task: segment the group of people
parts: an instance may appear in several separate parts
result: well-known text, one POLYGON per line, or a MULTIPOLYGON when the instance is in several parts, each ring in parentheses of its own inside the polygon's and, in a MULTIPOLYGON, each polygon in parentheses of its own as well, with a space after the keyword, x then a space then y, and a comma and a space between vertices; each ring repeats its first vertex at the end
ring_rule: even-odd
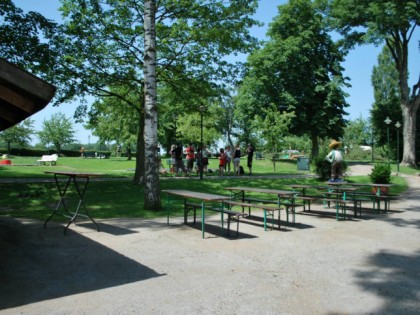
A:
POLYGON ((199 147, 196 153, 192 144, 190 143, 186 149, 186 157, 187 165, 185 166, 183 158, 183 149, 182 144, 172 145, 171 148, 170 153, 172 165, 170 171, 173 173, 177 173, 181 171, 185 174, 189 173, 193 171, 195 164, 197 172, 202 168, 204 172, 207 172, 209 163, 208 159, 209 153, 206 147, 200 148, 199 147))
MULTIPOLYGON (((240 175, 244 174, 243 169, 240 164, 240 160, 242 155, 239 143, 235 148, 233 153, 230 146, 227 146, 226 149, 220 148, 219 166, 219 170, 221 175, 227 170, 229 173, 231 170, 231 162, 233 162, 233 174, 240 175)), ((249 170, 249 175, 252 175, 252 164, 253 160, 254 150, 253 146, 249 143, 246 148, 247 160, 247 166, 249 170)))
MULTIPOLYGON (((209 157, 210 154, 205 145, 203 148, 198 148, 196 152, 192 144, 190 143, 185 150, 186 156, 186 164, 185 166, 183 156, 184 154, 182 144, 172 145, 170 152, 172 163, 170 171, 173 173, 183 172, 185 174, 192 172, 194 169, 194 165, 197 172, 201 171, 208 173, 209 157)), ((239 175, 245 174, 240 164, 240 160, 242 155, 239 143, 234 150, 229 146, 219 149, 219 165, 218 170, 220 175, 224 175, 225 172, 231 172, 231 167, 233 163, 233 173, 239 175)), ((247 165, 249 170, 249 174, 252 175, 252 164, 254 152, 254 147, 249 143, 246 149, 247 157, 247 165)))

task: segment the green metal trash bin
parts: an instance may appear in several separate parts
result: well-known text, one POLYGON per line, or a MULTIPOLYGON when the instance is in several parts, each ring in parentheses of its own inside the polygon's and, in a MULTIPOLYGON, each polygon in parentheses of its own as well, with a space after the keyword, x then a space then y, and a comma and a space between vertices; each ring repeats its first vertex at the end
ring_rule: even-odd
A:
POLYGON ((297 160, 297 170, 300 171, 300 170, 305 171, 305 170, 309 171, 310 169, 310 161, 309 157, 298 157, 297 160))

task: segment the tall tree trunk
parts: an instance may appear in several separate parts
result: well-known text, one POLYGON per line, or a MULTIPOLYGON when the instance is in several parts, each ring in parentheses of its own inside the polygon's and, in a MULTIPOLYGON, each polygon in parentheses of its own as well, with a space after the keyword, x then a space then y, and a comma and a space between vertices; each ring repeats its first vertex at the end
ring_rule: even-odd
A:
POLYGON ((416 167, 416 122, 417 112, 419 105, 420 98, 417 96, 417 102, 408 102, 408 104, 401 104, 402 113, 403 121, 403 157, 400 165, 416 167))
POLYGON ((394 59, 399 76, 399 85, 401 97, 401 106, 403 122, 403 155, 401 165, 407 166, 416 167, 416 122, 417 112, 420 102, 420 95, 415 88, 418 84, 420 87, 420 81, 414 86, 411 97, 410 96, 408 81, 408 40, 404 39, 400 41, 404 44, 398 49, 392 50, 392 45, 387 39, 387 44, 391 51, 394 59))
POLYGON ((144 142, 145 146, 144 150, 145 164, 145 183, 144 187, 145 199, 145 209, 152 210, 157 210, 161 209, 159 173, 159 160, 158 149, 157 126, 157 93, 156 70, 156 31, 155 24, 156 0, 144 0, 144 42, 145 46, 144 65, 144 77, 145 83, 144 92, 145 98, 144 142))
MULTIPOLYGON (((140 185, 144 183, 145 166, 145 161, 144 148, 145 148, 143 135, 144 133, 144 111, 140 110, 139 120, 139 124, 136 149, 136 166, 133 184, 138 185, 140 185)), ((144 106, 144 102, 142 102, 143 104, 144 106)))
POLYGON ((311 135, 312 146, 311 151, 311 158, 317 157, 319 154, 319 148, 318 137, 315 135, 311 135))

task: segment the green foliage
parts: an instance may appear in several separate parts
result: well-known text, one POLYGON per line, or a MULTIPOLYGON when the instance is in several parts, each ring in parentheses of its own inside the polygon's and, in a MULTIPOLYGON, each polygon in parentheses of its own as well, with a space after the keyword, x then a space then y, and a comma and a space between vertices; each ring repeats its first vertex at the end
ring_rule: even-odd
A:
POLYGON ((248 72, 240 88, 238 98, 238 112, 242 112, 243 126, 250 126, 255 116, 266 116, 262 109, 269 108, 275 104, 279 113, 286 112, 296 114, 290 125, 289 131, 296 135, 309 135, 314 146, 312 149, 314 154, 318 154, 317 138, 325 137, 337 138, 341 136, 346 122, 343 117, 345 113, 344 108, 348 106, 345 100, 346 95, 342 88, 347 86, 340 62, 344 60, 344 55, 338 48, 331 38, 325 25, 324 17, 313 2, 308 0, 293 0, 279 7, 279 14, 270 25, 268 33, 270 40, 259 50, 255 51, 249 58, 248 72))
POLYGON ((350 147, 355 147, 361 145, 370 145, 372 141, 372 132, 370 122, 362 117, 349 121, 346 126, 344 132, 343 141, 343 145, 350 147))
POLYGON ((328 180, 331 176, 331 163, 326 160, 324 156, 322 156, 322 152, 321 154, 317 156, 312 159, 312 163, 314 167, 314 171, 318 176, 320 181, 324 181, 328 180))
MULTIPOLYGON (((404 130, 403 136, 404 140, 403 164, 416 166, 416 155, 414 138, 416 134, 416 121, 418 105, 420 101, 420 93, 410 93, 410 85, 408 81, 408 59, 409 43, 413 36, 414 29, 420 24, 420 2, 415 0, 404 0, 400 1, 390 0, 372 0, 368 1, 362 0, 330 0, 326 2, 330 5, 327 11, 332 26, 344 36, 342 43, 346 50, 362 43, 371 43, 378 45, 385 42, 395 63, 395 68, 398 73, 398 91, 388 87, 383 91, 389 94, 381 101, 392 102, 399 91, 401 100, 400 105, 402 109, 404 130)), ((386 78, 379 77, 373 79, 386 82, 386 78)), ((391 81, 390 87, 394 78, 390 75, 391 81)), ((375 102, 378 96, 375 93, 375 102)))
POLYGON ((50 120, 44 120, 42 130, 37 133, 39 137, 41 142, 45 145, 53 144, 58 153, 61 151, 63 145, 72 143, 75 139, 74 138, 74 134, 73 125, 70 119, 61 113, 53 114, 50 120))
POLYGON ((308 135, 299 136, 291 135, 287 135, 281 139, 281 150, 298 150, 301 154, 305 155, 309 155, 311 151, 311 141, 308 135))
POLYGON ((25 15, 22 9, 16 7, 12 0, 2 0, 0 3, 0 58, 4 58, 10 62, 19 66, 41 77, 50 79, 54 78, 54 69, 57 58, 52 46, 49 41, 57 31, 57 25, 36 12, 29 12, 25 15))
MULTIPOLYGON (((396 68, 395 63, 388 48, 385 45, 382 51, 378 58, 378 64, 374 67, 372 75, 372 84, 374 88, 374 93, 375 101, 371 112, 372 122, 375 132, 377 146, 387 146, 387 128, 384 122, 386 117, 390 117, 394 121, 389 125, 390 131, 390 146, 394 156, 396 156, 397 139, 395 124, 397 121, 402 122, 401 97, 398 82, 398 72, 396 68)), ((402 152, 402 140, 400 143, 400 152, 402 152)), ((399 135, 402 136, 402 131, 399 135)))
POLYGON ((391 168, 389 164, 385 163, 376 163, 373 168, 371 174, 369 175, 371 180, 373 183, 382 184, 389 184, 391 181, 391 168))
MULTIPOLYGON (((313 158, 312 159, 312 163, 314 167, 314 171, 318 176, 320 181, 325 181, 331 178, 331 163, 327 160, 326 159, 327 154, 328 156, 328 152, 326 150, 322 150, 319 155, 313 158)), ((346 174, 345 173, 348 168, 348 163, 345 161, 343 161, 343 174, 346 174)))
POLYGON ((0 140, 6 144, 8 149, 7 152, 9 155, 11 152, 11 144, 15 144, 24 147, 28 146, 31 139, 31 135, 34 133, 33 126, 33 120, 27 119, 19 124, 0 132, 0 140))
MULTIPOLYGON (((114 179, 115 173, 119 176, 130 177, 133 172, 128 170, 133 167, 134 163, 123 158, 114 158, 99 160, 76 158, 64 158, 60 157, 58 161, 60 167, 65 166, 78 171, 83 171, 103 173, 112 180, 103 180, 90 183, 84 198, 91 214, 95 219, 133 217, 144 218, 163 217, 168 213, 164 211, 147 211, 144 207, 144 198, 141 187, 132 184, 130 180, 122 178, 118 180, 114 179)), ((0 177, 29 178, 39 177, 52 180, 49 182, 1 184, 0 199, 2 203, 2 215, 9 215, 15 217, 36 218, 44 221, 57 204, 58 194, 51 175, 44 174, 44 170, 52 170, 50 166, 1 167, 0 177)), ((255 175, 252 179, 248 177, 235 178, 229 177, 216 180, 205 180, 199 181, 188 178, 165 179, 161 181, 161 189, 184 189, 226 195, 226 186, 239 186, 260 187, 276 189, 290 189, 290 184, 318 184, 318 180, 314 178, 275 178, 257 179, 255 175), (193 182, 194 188, 190 188, 193 182)), ((273 175, 270 161, 259 161, 254 161, 254 169, 260 174, 273 175)), ((400 193, 408 187, 403 177, 399 176, 392 179, 396 185, 392 189, 392 193, 400 193)), ((280 164, 283 173, 289 174, 296 170, 296 163, 292 161, 285 161, 280 164)), ((171 212, 175 215, 183 216, 182 203, 171 206, 171 212)), ((369 181, 368 175, 364 176, 351 177, 351 182, 365 183, 369 181)), ((68 191, 68 197, 77 197, 73 187, 68 191)), ((34 163, 37 158, 28 158, 21 163, 34 163)), ((53 220, 66 220, 56 216, 53 220)), ((16 157, 12 163, 22 160, 16 157)), ((72 206, 75 200, 69 198, 72 206)), ((166 207, 166 203, 162 204, 166 207)))

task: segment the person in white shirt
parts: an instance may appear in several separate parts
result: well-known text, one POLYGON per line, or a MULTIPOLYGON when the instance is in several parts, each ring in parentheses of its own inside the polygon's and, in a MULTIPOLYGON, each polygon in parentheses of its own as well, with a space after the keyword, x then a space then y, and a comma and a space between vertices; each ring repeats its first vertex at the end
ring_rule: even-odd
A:
POLYGON ((329 154, 328 154, 326 158, 331 164, 331 177, 329 181, 332 182, 338 182, 343 181, 342 176, 343 178, 343 155, 339 148, 341 146, 341 142, 335 141, 337 140, 332 140, 329 146, 331 150, 329 154))

